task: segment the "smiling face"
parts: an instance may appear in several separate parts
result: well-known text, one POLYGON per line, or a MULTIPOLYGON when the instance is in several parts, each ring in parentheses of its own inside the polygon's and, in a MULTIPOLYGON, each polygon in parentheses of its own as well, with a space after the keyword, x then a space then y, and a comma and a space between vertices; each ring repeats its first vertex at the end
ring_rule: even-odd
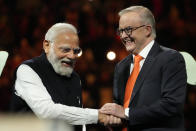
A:
POLYGON ((79 47, 79 39, 76 33, 72 32, 63 32, 56 36, 56 37, 53 43, 47 42, 49 41, 44 41, 44 49, 46 54, 49 61, 52 65, 56 73, 57 73, 64 76, 70 77, 74 67, 77 57, 78 53, 72 50, 77 50, 79 47))
POLYGON ((142 23, 142 20, 138 13, 134 12, 128 12, 124 14, 120 17, 119 24, 119 29, 123 29, 129 27, 135 28, 137 27, 141 27, 134 30, 129 34, 131 35, 126 34, 124 30, 121 35, 121 37, 120 35, 122 41, 126 48, 126 50, 130 52, 135 54, 139 54, 140 51, 148 44, 149 40, 149 35, 150 31, 148 25, 147 27, 143 21, 142 23), (145 26, 142 26, 143 25, 145 26))

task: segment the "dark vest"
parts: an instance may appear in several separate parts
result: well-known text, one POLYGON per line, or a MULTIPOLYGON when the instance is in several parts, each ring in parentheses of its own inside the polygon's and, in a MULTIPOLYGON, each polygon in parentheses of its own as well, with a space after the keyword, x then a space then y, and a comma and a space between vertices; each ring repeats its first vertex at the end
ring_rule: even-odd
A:
MULTIPOLYGON (((81 92, 82 92, 81 88, 79 75, 75 72, 73 70, 73 74, 72 72, 71 77, 62 76, 56 73, 53 68, 52 66, 47 59, 45 54, 44 52, 41 56, 37 57, 34 58, 23 62, 22 64, 25 64, 29 66, 38 74, 41 79, 43 84, 46 88, 51 97, 54 102, 55 103, 59 103, 65 105, 78 107, 82 107, 82 101, 81 92)), ((13 94, 13 97, 11 101, 11 105, 10 107, 12 112, 31 112, 31 110, 24 100, 23 100, 19 97, 17 95, 13 94)))

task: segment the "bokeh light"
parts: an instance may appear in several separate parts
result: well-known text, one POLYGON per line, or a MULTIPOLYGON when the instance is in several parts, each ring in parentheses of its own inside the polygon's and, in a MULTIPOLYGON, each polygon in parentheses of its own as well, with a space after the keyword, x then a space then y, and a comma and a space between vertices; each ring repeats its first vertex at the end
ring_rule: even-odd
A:
POLYGON ((109 51, 107 54, 107 59, 111 61, 113 61, 116 57, 116 53, 112 51, 109 51))

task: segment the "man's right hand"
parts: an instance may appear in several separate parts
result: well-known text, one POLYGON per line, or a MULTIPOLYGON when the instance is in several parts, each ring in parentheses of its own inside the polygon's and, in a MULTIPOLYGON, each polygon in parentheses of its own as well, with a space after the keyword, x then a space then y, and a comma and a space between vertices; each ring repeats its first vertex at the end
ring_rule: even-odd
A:
POLYGON ((104 114, 99 111, 98 118, 99 123, 101 123, 105 125, 105 126, 108 125, 114 125, 121 124, 122 123, 120 118, 116 117, 112 115, 108 115, 104 114))
POLYGON ((102 113, 115 116, 116 117, 124 119, 126 118, 125 113, 125 109, 123 108, 124 107, 115 103, 105 103, 107 104, 103 105, 99 111, 102 113))

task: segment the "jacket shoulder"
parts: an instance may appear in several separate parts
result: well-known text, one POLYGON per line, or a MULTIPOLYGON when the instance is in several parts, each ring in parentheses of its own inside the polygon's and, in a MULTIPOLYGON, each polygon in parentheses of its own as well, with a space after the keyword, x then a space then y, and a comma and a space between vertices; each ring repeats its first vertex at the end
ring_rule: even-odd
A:
POLYGON ((165 57, 165 59, 174 58, 179 57, 177 58, 183 59, 183 57, 178 51, 167 47, 161 46, 160 45, 161 53, 160 54, 164 60, 165 57))
POLYGON ((116 66, 124 65, 131 62, 133 60, 132 55, 133 54, 130 54, 127 56, 119 62, 118 62, 116 66))

